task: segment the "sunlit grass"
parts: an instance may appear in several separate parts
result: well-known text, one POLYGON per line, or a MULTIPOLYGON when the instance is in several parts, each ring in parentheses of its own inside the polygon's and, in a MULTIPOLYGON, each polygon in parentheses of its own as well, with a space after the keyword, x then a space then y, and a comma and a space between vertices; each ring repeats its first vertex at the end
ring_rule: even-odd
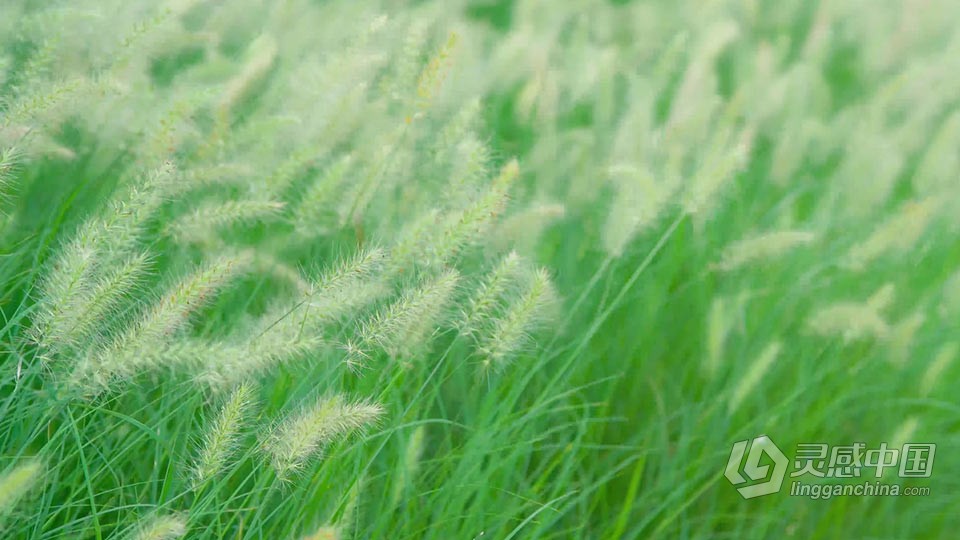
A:
POLYGON ((960 11, 950 0, 877 2, 738 1, 434 2, 99 2, 8 2, 0 9, 0 513, 2 538, 718 538, 949 537, 955 528, 957 410, 953 397, 960 304, 960 77, 960 11), (766 434, 791 456, 797 443, 938 443, 933 478, 902 482, 932 488, 927 497, 838 497, 825 502, 779 494, 744 501, 722 475, 733 443, 766 434))

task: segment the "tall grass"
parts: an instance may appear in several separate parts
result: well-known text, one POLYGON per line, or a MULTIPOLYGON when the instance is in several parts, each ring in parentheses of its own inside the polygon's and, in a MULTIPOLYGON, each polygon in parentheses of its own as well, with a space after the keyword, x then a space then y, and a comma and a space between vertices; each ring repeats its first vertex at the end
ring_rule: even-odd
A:
POLYGON ((960 303, 960 76, 960 10, 949 0, 844 1, 760 0, 440 2, 195 0, 38 2, 11 0, 0 6, 0 531, 3 538, 546 538, 948 536, 955 530, 956 410, 949 382, 955 374, 960 303), (939 443, 930 497, 805 499, 780 494, 745 502, 722 477, 732 443, 762 434, 789 450, 797 443, 939 443))

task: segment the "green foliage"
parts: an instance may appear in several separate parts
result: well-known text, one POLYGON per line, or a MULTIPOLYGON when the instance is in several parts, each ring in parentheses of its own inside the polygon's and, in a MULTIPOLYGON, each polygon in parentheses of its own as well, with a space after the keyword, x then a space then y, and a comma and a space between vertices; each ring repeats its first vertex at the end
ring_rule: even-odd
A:
POLYGON ((956 375, 960 305, 960 109, 960 12, 951 0, 556 1, 237 1, 9 0, 0 5, 0 534, 6 538, 582 538, 843 536, 948 537, 958 525, 952 497, 957 416, 948 381, 956 375), (930 497, 836 499, 824 505, 783 494, 745 502, 721 476, 733 442, 765 433, 786 449, 799 442, 940 443, 930 497))

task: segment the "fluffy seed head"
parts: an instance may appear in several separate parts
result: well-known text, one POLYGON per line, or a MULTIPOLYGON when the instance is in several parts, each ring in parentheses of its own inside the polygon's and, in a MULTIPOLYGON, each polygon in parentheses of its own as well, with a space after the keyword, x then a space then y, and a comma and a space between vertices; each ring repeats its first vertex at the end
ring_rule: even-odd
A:
POLYGON ((746 372, 740 379, 738 383, 730 397, 728 404, 728 413, 732 414, 736 411, 743 399, 753 391, 770 368, 781 352, 782 346, 781 342, 773 342, 766 347, 760 355, 750 366, 746 372))
POLYGON ((10 147, 0 150, 0 189, 4 189, 13 180, 18 165, 21 159, 19 152, 15 147, 10 147))
POLYGON ((386 257, 385 252, 377 247, 362 250, 325 271, 315 283, 311 283, 294 305, 282 304, 268 310, 255 327, 236 342, 217 351, 204 362, 199 379, 214 388, 229 388, 249 377, 265 374, 285 362, 317 349, 324 341, 324 332, 336 324, 356 315, 360 310, 388 294, 389 288, 381 278, 381 273, 386 257))
POLYGON ((224 404, 215 420, 205 433, 202 445, 192 468, 191 481, 194 488, 199 486, 222 471, 238 440, 244 419, 252 403, 253 391, 250 385, 245 384, 238 387, 224 404))
POLYGON ((519 166, 516 160, 511 160, 502 168, 500 173, 483 193, 463 209, 442 213, 436 211, 425 214, 413 225, 391 251, 391 258, 396 271, 402 271, 412 266, 420 266, 430 268, 439 268, 457 255, 464 247, 475 244, 506 209, 510 189, 519 175, 519 166))
POLYGON ((920 385, 920 395, 924 397, 928 396, 938 384, 941 380, 943 374, 956 359, 960 350, 960 345, 954 341, 943 345, 938 351, 924 373, 920 385))
POLYGON ((890 447, 893 448, 901 449, 904 444, 912 441, 917 429, 919 426, 919 419, 915 416, 909 416, 899 425, 893 434, 886 440, 890 441, 890 447))
POLYGON ((418 78, 416 92, 418 109, 422 111, 428 109, 439 91, 441 85, 450 67, 451 56, 456 47, 458 39, 456 33, 451 33, 446 42, 429 60, 427 64, 422 70, 418 78))
POLYGON ((900 366, 904 365, 909 359, 910 354, 915 338, 916 333, 920 330, 926 320, 926 315, 921 311, 916 311, 895 324, 891 328, 888 344, 889 350, 889 360, 894 364, 900 366))
POLYGON ((935 214, 938 204, 937 200, 929 199, 922 201, 905 203, 899 212, 875 229, 873 233, 863 241, 850 248, 844 260, 844 265, 853 270, 862 271, 872 262, 883 255, 890 252, 902 252, 914 248, 935 214))
POLYGON ((113 380, 128 378, 149 369, 155 369, 165 364, 163 350, 171 344, 171 338, 188 324, 191 316, 199 308, 207 303, 243 269, 250 264, 243 256, 219 258, 205 265, 177 283, 154 305, 146 310, 143 316, 105 348, 85 356, 77 366, 71 377, 71 385, 85 389, 91 394, 107 389, 113 380))
POLYGON ((326 525, 321 527, 311 534, 303 537, 303 540, 340 540, 342 537, 340 530, 336 527, 331 525, 326 525))
POLYGON ((387 288, 380 278, 388 256, 382 249, 373 247, 361 250, 322 275, 309 295, 308 302, 313 316, 324 322, 331 322, 353 314, 358 310, 384 295, 387 288))
POLYGON ((0 476, 0 526, 2 521, 13 509, 17 502, 25 496, 40 480, 43 474, 44 466, 38 459, 27 459, 4 472, 0 476))
POLYGON ((869 338, 884 339, 890 334, 890 326, 880 312, 879 308, 869 302, 863 303, 845 301, 835 303, 816 311, 808 320, 807 324, 810 331, 816 334, 824 336, 840 336, 846 341, 855 341, 869 338))
POLYGON ((278 47, 274 39, 267 35, 263 35, 251 44, 247 52, 248 58, 247 62, 240 73, 229 83, 223 95, 219 109, 219 114, 225 119, 234 112, 252 92, 259 83, 266 77, 276 60, 278 52, 278 47))
MULTIPOLYGON (((408 289, 395 301, 385 308, 380 310, 368 321, 362 324, 359 338, 360 343, 354 346, 366 351, 374 347, 381 348, 394 359, 410 357, 427 345, 433 333, 440 325, 445 317, 447 308, 454 295, 459 279, 459 273, 451 269, 425 282, 418 287, 408 289)), ((348 365, 361 365, 364 356, 369 356, 369 351, 359 355, 355 353, 347 357, 348 365)))
POLYGON ((307 235, 325 233, 344 220, 345 216, 339 214, 335 205, 340 199, 344 184, 355 167, 354 156, 347 154, 326 167, 320 176, 307 189, 294 213, 293 220, 298 230, 307 235))
POLYGON ((763 234, 739 241, 727 247, 722 254, 721 259, 717 264, 717 268, 726 271, 734 270, 752 262, 773 259, 783 256, 798 247, 812 243, 816 237, 813 233, 802 231, 778 231, 763 234))
POLYGON ((531 277, 527 288, 519 298, 508 306, 504 314, 492 323, 492 327, 479 349, 485 368, 502 369, 511 359, 528 345, 530 332, 534 330, 556 305, 557 299, 548 271, 539 268, 531 277))
POLYGON ((320 452, 323 447, 355 431, 376 422, 384 412, 380 405, 366 402, 350 402, 341 396, 322 397, 312 406, 288 417, 276 427, 264 445, 264 449, 279 477, 284 479, 304 466, 308 459, 320 452))
POLYGON ((717 204, 727 183, 746 165, 749 158, 752 141, 752 132, 745 130, 736 135, 724 135, 727 129, 720 129, 708 145, 702 160, 683 197, 683 207, 686 213, 696 216, 703 221, 717 204))
POLYGON ((147 519, 142 524, 126 537, 127 540, 175 540, 184 536, 187 531, 187 523, 184 518, 176 515, 164 515, 147 519))
POLYGON ((398 463, 396 477, 393 483, 393 489, 391 497, 391 506, 396 507, 399 503, 403 495, 404 490, 414 481, 420 466, 420 462, 424 446, 425 432, 425 425, 419 425, 412 433, 407 443, 404 453, 404 459, 398 463))
POLYGON ((630 165, 618 165, 610 168, 609 174, 613 181, 616 191, 604 228, 604 249, 611 255, 617 257, 622 255, 626 247, 635 236, 657 222, 673 195, 675 187, 662 179, 657 179, 648 169, 630 165))
POLYGON ((488 236, 488 244, 497 252, 504 251, 515 245, 523 251, 534 251, 544 231, 555 222, 565 216, 566 208, 563 204, 555 203, 545 203, 532 205, 510 215, 499 224, 488 236))
POLYGON ((135 291, 141 277, 145 272, 150 257, 145 253, 138 253, 127 258, 117 266, 109 269, 75 297, 70 299, 68 304, 61 307, 62 316, 50 319, 44 333, 44 342, 53 353, 70 348, 81 349, 90 336, 98 336, 100 328, 120 301, 135 291))
POLYGON ((141 266, 140 253, 135 246, 141 235, 145 224, 163 200, 163 193, 176 172, 169 163, 140 177, 124 195, 116 199, 104 215, 88 220, 78 230, 71 240, 65 243, 42 278, 32 333, 35 340, 41 344, 61 349, 77 346, 71 333, 78 323, 90 318, 91 312, 107 307, 117 298, 129 292, 124 288, 134 282, 141 266), (99 308, 91 302, 100 302, 99 308))
POLYGON ((521 268, 521 259, 516 252, 511 251, 487 276, 470 299, 459 324, 461 333, 466 336, 472 336, 477 334, 498 308, 505 293, 509 291, 521 268))
POLYGON ((234 224, 257 222, 275 217, 285 207, 282 202, 266 200, 229 200, 227 201, 217 201, 203 205, 190 214, 183 216, 168 226, 167 232, 181 242, 198 241, 209 238, 217 229, 234 224))
POLYGON ((934 137, 917 167, 913 181, 918 190, 925 195, 938 196, 948 195, 956 187, 956 172, 960 163, 960 156, 957 156, 956 149, 960 143, 960 112, 954 112, 943 124, 934 137))
POLYGON ((489 178, 490 149, 473 134, 466 136, 448 151, 452 155, 449 159, 452 163, 450 167, 450 180, 445 189, 444 199, 448 201, 446 206, 453 207, 458 207, 475 197, 484 179, 489 178))

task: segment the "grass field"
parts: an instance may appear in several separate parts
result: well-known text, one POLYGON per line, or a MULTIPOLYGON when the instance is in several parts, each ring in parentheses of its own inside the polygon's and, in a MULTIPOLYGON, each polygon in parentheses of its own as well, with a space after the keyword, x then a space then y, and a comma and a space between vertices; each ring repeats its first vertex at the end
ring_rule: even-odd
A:
POLYGON ((0 539, 320 539, 953 538, 958 525, 960 410, 954 389, 960 370, 960 9, 954 0, 518 0, 514 1, 4 0, 0 13, 0 539), (877 478, 869 463, 877 448, 894 449, 900 465, 915 445, 938 445, 921 478, 892 467, 877 478), (867 484, 904 495, 791 496, 796 481, 816 486, 867 484), (794 477, 807 445, 827 445, 817 469, 831 475, 794 477), (756 451, 764 434, 786 455, 783 466, 772 452, 736 457, 736 442, 756 451), (788 471, 779 492, 751 498, 738 488, 768 485, 788 471), (845 479, 839 450, 857 445, 845 479))

